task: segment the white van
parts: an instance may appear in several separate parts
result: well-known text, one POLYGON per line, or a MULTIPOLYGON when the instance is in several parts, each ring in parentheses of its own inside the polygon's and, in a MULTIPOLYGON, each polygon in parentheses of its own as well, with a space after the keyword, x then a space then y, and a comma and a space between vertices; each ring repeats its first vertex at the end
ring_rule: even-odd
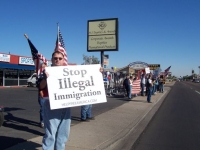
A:
POLYGON ((36 86, 37 76, 36 72, 35 74, 34 72, 31 76, 31 78, 30 76, 27 80, 28 87, 31 87, 36 86))

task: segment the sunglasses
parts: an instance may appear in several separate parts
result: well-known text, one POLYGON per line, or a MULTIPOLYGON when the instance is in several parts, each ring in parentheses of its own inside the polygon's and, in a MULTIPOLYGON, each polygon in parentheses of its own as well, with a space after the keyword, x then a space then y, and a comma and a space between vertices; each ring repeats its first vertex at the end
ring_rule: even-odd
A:
POLYGON ((58 57, 54 57, 54 60, 59 60, 57 59, 61 60, 64 58, 58 57))

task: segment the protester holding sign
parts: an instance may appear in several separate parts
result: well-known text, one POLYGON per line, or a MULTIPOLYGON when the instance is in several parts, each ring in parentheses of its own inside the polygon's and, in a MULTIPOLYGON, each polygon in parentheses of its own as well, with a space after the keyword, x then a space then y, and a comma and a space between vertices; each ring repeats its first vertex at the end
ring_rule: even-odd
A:
MULTIPOLYGON (((71 113, 70 108, 55 109, 53 110, 50 109, 49 95, 47 87, 47 83, 46 78, 49 76, 47 72, 44 73, 46 73, 46 77, 44 77, 40 84, 39 88, 43 91, 43 99, 45 100, 43 109, 44 113, 44 126, 45 134, 43 138, 42 145, 43 150, 53 150, 54 148, 58 150, 65 150, 65 143, 67 142, 69 135, 70 131, 71 117, 71 113)), ((63 66, 64 64, 64 56, 61 52, 55 51, 52 55, 52 66, 63 66)))

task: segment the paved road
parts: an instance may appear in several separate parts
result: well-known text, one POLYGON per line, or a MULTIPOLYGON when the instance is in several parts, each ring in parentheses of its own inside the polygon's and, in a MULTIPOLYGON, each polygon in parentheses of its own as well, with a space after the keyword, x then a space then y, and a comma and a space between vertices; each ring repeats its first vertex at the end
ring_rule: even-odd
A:
MULTIPOLYGON (((6 108, 4 113, 5 117, 5 121, 3 125, 0 129, 0 137, 1 145, 0 149, 5 149, 12 146, 25 141, 43 134, 43 129, 39 127, 39 105, 37 101, 37 89, 35 88, 6 88, 4 89, 0 89, 0 94, 1 96, 0 101, 0 105, 2 105, 6 108)), ((93 105, 93 115, 96 116, 109 110, 119 106, 127 102, 124 98, 107 98, 108 102, 107 103, 97 104, 93 105)), ((72 125, 79 123, 80 123, 80 107, 76 107, 72 108, 72 125)))
POLYGON ((158 111, 134 146, 131 148, 134 150, 199 150, 200 148, 200 90, 200 83, 195 83, 188 81, 182 82, 177 82, 173 87, 161 106, 158 111))

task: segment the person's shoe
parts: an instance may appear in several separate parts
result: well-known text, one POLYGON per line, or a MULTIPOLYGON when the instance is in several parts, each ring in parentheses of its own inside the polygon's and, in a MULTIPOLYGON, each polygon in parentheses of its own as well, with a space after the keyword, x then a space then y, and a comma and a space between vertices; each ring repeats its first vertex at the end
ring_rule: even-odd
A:
POLYGON ((95 118, 93 117, 89 118, 86 119, 90 120, 95 120, 95 118))
POLYGON ((147 103, 151 103, 153 102, 149 102, 147 103))
POLYGON ((44 128, 44 123, 42 123, 40 124, 41 128, 44 128))
POLYGON ((88 122, 88 120, 86 119, 81 119, 82 122, 88 122))

